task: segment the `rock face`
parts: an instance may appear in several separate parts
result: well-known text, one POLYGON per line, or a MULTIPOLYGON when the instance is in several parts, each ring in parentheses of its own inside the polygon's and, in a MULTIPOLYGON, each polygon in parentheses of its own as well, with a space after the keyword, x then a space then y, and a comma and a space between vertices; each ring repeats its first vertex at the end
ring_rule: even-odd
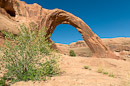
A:
MULTIPOLYGON (((130 60, 130 38, 125 38, 121 37, 123 38, 119 38, 105 39, 101 39, 106 46, 110 48, 110 50, 116 54, 118 56, 119 56, 125 60, 130 60)), ((78 42, 74 42, 70 44, 69 45, 56 43, 56 45, 61 52, 61 53, 65 55, 69 55, 69 51, 71 50, 75 50, 74 51, 76 54, 76 56, 87 57, 91 57, 92 55, 92 53, 90 49, 84 41, 76 41, 78 42)))
POLYGON ((83 41, 76 41, 78 42, 74 42, 70 44, 69 43, 70 48, 78 48, 79 46, 79 48, 83 47, 87 47, 86 43, 83 41))
MULTIPOLYGON (((26 4, 25 2, 17 0, 0 0, 0 30, 7 30, 14 33, 15 34, 19 33, 18 32, 17 28, 20 26, 18 25, 24 23, 27 27, 29 24, 29 23, 33 22, 38 25, 38 28, 41 29, 43 27, 47 28, 46 29, 47 35, 52 34, 55 29, 57 25, 62 24, 69 24, 75 27, 82 35, 83 39, 89 47, 93 53, 94 56, 97 57, 102 57, 117 58, 110 50, 107 46, 105 46, 99 37, 94 33, 93 32, 90 28, 84 21, 70 13, 63 10, 58 9, 50 10, 42 8, 41 6, 35 3, 33 4, 26 4)), ((51 40, 50 38, 49 40, 51 40)))

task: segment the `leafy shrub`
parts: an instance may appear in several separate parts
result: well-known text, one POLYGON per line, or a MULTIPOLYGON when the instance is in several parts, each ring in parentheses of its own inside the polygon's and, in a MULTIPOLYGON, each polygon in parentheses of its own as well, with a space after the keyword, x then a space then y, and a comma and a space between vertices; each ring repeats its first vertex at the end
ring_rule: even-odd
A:
POLYGON ((89 69, 89 66, 84 66, 84 69, 89 69))
POLYGON ((57 57, 50 52, 54 51, 50 48, 51 44, 49 43, 48 42, 46 37, 45 39, 46 34, 44 30, 46 29, 44 28, 40 30, 36 30, 38 29, 34 26, 30 26, 30 28, 27 28, 23 25, 22 25, 19 33, 18 36, 15 36, 11 33, 9 33, 2 31, 5 36, 5 46, 7 47, 2 47, 1 50, 4 54, 2 57, 2 59, 5 63, 8 70, 8 72, 3 76, 6 77, 8 78, 6 79, 11 79, 12 82, 20 81, 37 80, 45 80, 47 76, 52 76, 56 74, 58 74, 59 70, 57 62, 57 57))
POLYGON ((103 74, 107 75, 109 73, 107 72, 103 72, 103 74))
POLYGON ((0 80, 0 86, 6 86, 5 81, 3 78, 0 80))
POLYGON ((114 79, 115 75, 112 73, 108 75, 110 76, 108 77, 113 77, 114 79))
POLYGON ((84 69, 93 70, 88 66, 84 66, 84 69))
POLYGON ((75 50, 70 50, 69 55, 72 56, 76 56, 75 52, 73 51, 75 50))

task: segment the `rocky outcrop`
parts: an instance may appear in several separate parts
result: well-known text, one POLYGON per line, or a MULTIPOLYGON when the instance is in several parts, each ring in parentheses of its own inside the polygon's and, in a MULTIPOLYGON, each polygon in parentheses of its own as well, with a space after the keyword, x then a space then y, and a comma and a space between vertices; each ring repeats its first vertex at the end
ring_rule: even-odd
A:
POLYGON ((79 46, 79 48, 83 47, 87 47, 86 43, 83 41, 76 41, 78 42, 74 42, 70 44, 69 45, 70 48, 78 48, 79 46))
MULTIPOLYGON (((10 30, 8 31, 15 33, 13 34, 17 34, 18 32, 17 28, 20 26, 18 25, 24 23, 27 27, 31 21, 38 25, 39 30, 40 29, 44 27, 46 28, 47 35, 52 34, 55 29, 57 25, 62 24, 69 24, 76 28, 82 35, 83 39, 89 47, 93 53, 94 56, 97 57, 104 57, 115 58, 119 59, 115 56, 116 55, 112 53, 108 47, 104 45, 100 38, 94 33, 93 32, 90 28, 84 21, 70 13, 63 10, 59 9, 50 10, 42 8, 41 6, 35 3, 33 4, 26 4, 25 2, 17 0, 0 0, 0 30, 10 30)), ((51 40, 50 38, 49 40, 51 40)))
MULTIPOLYGON (((118 56, 119 56, 125 60, 126 59, 130 59, 130 38, 114 38, 110 39, 101 39, 106 46, 109 47, 112 52, 113 52, 118 56)), ((56 43, 56 45, 61 52, 62 54, 69 55, 69 51, 71 50, 75 50, 73 51, 75 52, 77 56, 86 57, 91 57, 92 55, 92 53, 90 49, 84 41, 76 41, 78 42, 74 42, 70 44, 69 45, 56 43)))

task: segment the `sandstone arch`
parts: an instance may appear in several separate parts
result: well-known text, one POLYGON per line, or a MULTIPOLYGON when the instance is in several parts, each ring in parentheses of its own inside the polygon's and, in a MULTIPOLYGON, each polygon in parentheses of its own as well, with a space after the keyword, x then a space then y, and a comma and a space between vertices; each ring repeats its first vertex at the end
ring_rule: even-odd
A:
POLYGON ((116 56, 112 53, 108 47, 104 45, 99 37, 94 33, 93 32, 90 28, 84 21, 70 13, 67 12, 59 9, 55 9, 51 11, 46 18, 46 22, 45 20, 44 25, 45 26, 48 28, 47 33, 48 34, 52 34, 55 29, 57 25, 62 24, 69 24, 76 28, 81 34, 83 38, 83 39, 89 47, 93 53, 94 56, 99 57, 103 57, 116 58, 116 56))
POLYGON ((36 4, 31 4, 29 5, 22 1, 18 0, 0 0, 0 15, 1 19, 6 20, 8 20, 8 22, 2 22, 2 20, 0 20, 0 30, 4 29, 4 30, 8 29, 12 32, 16 34, 19 32, 15 26, 19 26, 17 25, 24 23, 27 25, 31 22, 33 22, 37 24, 40 30, 43 26, 46 27, 47 35, 50 34, 52 34, 55 29, 57 25, 62 24, 69 24, 76 28, 81 34, 84 40, 89 47, 93 53, 94 56, 97 57, 101 57, 116 58, 117 60, 117 57, 112 53, 108 47, 104 45, 100 38, 94 33, 92 31, 89 27, 84 21, 70 13, 63 10, 58 9, 50 10, 42 8, 42 7, 35 3, 36 4), (6 1, 6 4, 3 2, 6 1), (13 28, 13 29, 11 28, 12 26, 13 28), (7 7, 10 6, 12 7, 7 7), (7 26, 8 24, 8 28, 7 26))

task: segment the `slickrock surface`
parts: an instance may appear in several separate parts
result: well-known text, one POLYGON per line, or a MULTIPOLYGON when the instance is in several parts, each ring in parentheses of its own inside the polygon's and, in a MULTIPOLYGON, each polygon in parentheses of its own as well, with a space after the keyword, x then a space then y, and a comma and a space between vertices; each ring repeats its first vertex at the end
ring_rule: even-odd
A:
POLYGON ((52 78, 44 82, 44 81, 37 82, 39 81, 34 82, 30 81, 26 82, 21 81, 14 84, 11 86, 129 86, 130 84, 130 62, 125 62, 127 61, 113 59, 105 58, 93 58, 75 57, 71 57, 66 55, 62 55, 60 63, 60 67, 63 72, 61 75, 52 77, 52 78), (103 69, 103 72, 108 72, 108 74, 99 73, 97 72, 99 69, 103 69), (84 66, 87 66, 92 69, 91 70, 87 69, 84 69, 84 66), (108 75, 113 74, 114 76, 115 77, 111 77, 108 75))

